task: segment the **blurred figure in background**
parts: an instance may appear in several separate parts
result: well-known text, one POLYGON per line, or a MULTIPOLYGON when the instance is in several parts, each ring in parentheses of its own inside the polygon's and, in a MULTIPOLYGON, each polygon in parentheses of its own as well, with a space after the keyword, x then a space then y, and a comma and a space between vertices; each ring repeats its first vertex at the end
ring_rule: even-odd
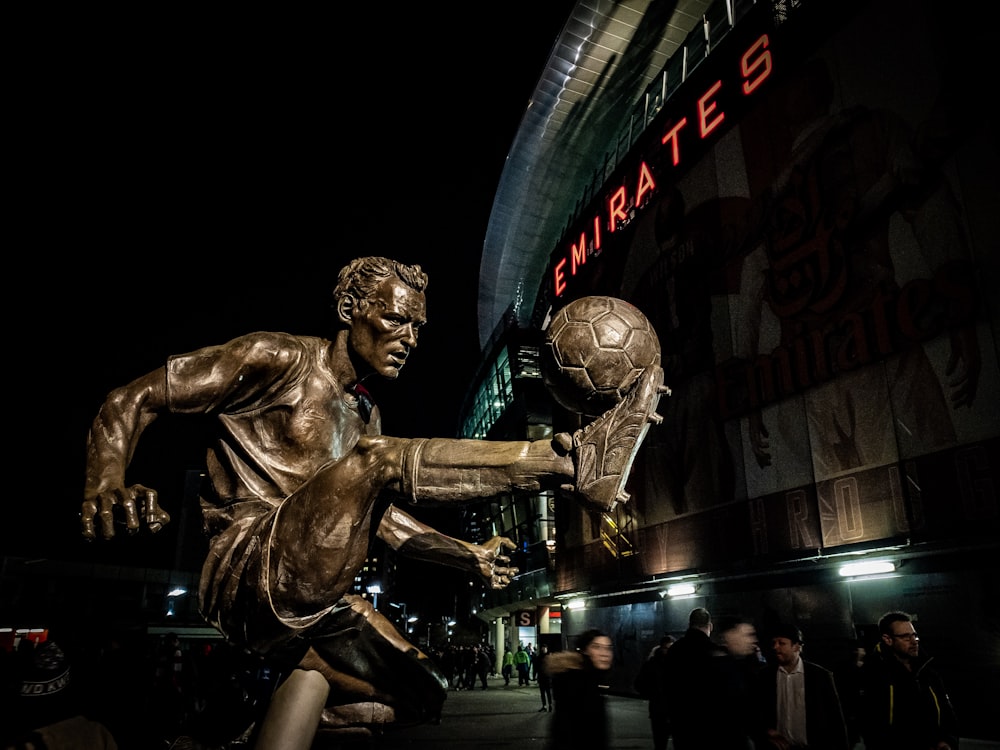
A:
POLYGON ((605 695, 609 687, 608 673, 613 664, 613 645, 610 637, 599 630, 593 629, 584 632, 577 638, 576 651, 551 653, 546 659, 546 665, 552 677, 553 689, 557 708, 553 713, 548 750, 608 750, 611 736, 608 711, 605 702, 605 695))
POLYGON ((738 615, 720 619, 715 630, 717 641, 725 651, 711 662, 715 675, 712 698, 715 703, 727 707, 728 714, 724 720, 719 722, 718 730, 713 736, 712 747, 721 750, 754 750, 751 738, 753 728, 755 679, 764 667, 758 655, 756 628, 750 620, 738 615))
POLYGON ((547 644, 542 644, 539 648, 538 652, 533 663, 536 671, 536 678, 539 689, 541 700, 541 707, 539 711, 552 711, 554 707, 554 703, 551 676, 547 673, 545 662, 549 655, 549 650, 547 644))
POLYGON ((27 639, 23 639, 14 660, 14 673, 13 677, 4 676, 4 685, 17 690, 17 695, 0 695, 0 707, 5 715, 10 713, 10 721, 5 720, 0 727, 0 748, 6 750, 118 750, 118 744, 105 725, 87 715, 80 689, 75 683, 70 660, 58 644, 50 639, 36 645, 27 639))
POLYGON ((514 655, 514 664, 518 677, 518 686, 526 685, 530 685, 530 657, 523 643, 519 643, 518 648, 514 655))
POLYGON ((487 690, 487 681, 490 668, 490 660, 486 653, 480 645, 476 644, 472 648, 473 676, 469 689, 474 689, 478 680, 482 690, 487 690))
POLYGON ((509 685, 514 669, 514 656, 509 646, 506 646, 502 661, 501 673, 505 682, 505 686, 509 685))
POLYGON ((861 686, 866 650, 861 640, 854 640, 848 643, 848 650, 843 660, 834 670, 834 675, 844 714, 847 727, 850 747, 854 748, 861 740, 860 730, 859 709, 861 686))

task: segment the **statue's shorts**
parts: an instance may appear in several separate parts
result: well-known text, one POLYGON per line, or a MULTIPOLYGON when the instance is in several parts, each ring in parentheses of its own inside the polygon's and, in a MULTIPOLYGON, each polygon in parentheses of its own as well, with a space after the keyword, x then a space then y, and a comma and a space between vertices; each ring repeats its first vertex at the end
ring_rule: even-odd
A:
POLYGON ((447 693, 447 681, 433 661, 408 642, 366 599, 349 594, 321 611, 305 617, 279 617, 273 610, 267 588, 268 546, 278 507, 259 501, 248 501, 234 514, 229 525, 212 538, 200 581, 200 608, 205 619, 219 630, 230 642, 287 670, 297 667, 316 668, 326 676, 331 687, 328 706, 368 703, 389 705, 388 720, 395 724, 410 724, 438 717, 447 693))

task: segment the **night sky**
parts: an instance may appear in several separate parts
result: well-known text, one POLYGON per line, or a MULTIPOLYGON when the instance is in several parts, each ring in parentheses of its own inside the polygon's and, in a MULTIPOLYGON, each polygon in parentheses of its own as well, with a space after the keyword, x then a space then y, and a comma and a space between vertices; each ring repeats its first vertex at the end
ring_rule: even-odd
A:
MULTIPOLYGON (((166 357, 259 329, 325 336, 329 331, 331 293, 336 271, 350 258, 376 253, 421 264, 429 274, 428 326, 398 381, 373 385, 387 435, 454 435, 462 399, 478 362, 477 294, 479 263, 496 185, 526 105, 573 3, 503 2, 474 17, 466 6, 418 5, 380 14, 369 6, 343 6, 352 17, 298 15, 221 17, 140 14, 126 17, 66 16, 39 25, 21 67, 20 105, 8 109, 18 128, 18 195, 12 208, 24 228, 8 246, 7 385, 14 414, 8 425, 8 512, 0 527, 4 555, 143 563, 167 549, 168 540, 135 537, 88 545, 78 535, 86 431, 108 391, 162 364, 166 357)), ((180 491, 185 468, 198 468, 203 454, 198 427, 159 421, 140 442, 131 480, 156 486, 165 498, 180 491)))

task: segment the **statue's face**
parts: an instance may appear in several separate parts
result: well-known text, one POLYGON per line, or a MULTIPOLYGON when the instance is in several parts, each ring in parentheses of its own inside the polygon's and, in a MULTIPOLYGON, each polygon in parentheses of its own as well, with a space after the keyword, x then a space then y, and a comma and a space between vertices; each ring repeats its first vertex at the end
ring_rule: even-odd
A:
POLYGON ((424 293, 416 291, 396 277, 391 277, 382 283, 371 300, 356 307, 351 321, 349 341, 352 350, 375 372, 388 379, 396 379, 412 348, 417 347, 419 330, 426 322, 426 299, 424 293))

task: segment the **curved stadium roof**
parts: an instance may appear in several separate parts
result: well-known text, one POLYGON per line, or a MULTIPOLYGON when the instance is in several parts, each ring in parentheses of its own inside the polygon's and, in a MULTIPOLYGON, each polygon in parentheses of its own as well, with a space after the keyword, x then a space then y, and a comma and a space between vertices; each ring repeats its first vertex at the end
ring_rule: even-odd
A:
POLYGON ((618 2, 607 0, 580 0, 572 11, 551 52, 550 57, 528 105, 504 166, 487 229, 480 270, 478 315, 480 346, 485 347, 510 307, 520 325, 527 327, 548 260, 605 155, 616 151, 618 135, 627 127, 635 104, 689 34, 702 21, 711 0, 641 0, 618 2))

